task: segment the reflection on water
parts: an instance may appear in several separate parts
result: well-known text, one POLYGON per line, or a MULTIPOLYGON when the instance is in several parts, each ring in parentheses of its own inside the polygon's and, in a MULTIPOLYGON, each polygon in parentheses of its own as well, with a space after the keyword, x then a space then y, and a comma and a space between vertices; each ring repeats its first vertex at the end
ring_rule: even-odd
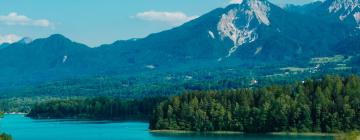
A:
POLYGON ((0 121, 0 130, 11 134, 15 140, 195 140, 193 139, 200 140, 331 140, 331 137, 321 137, 299 136, 278 136, 250 134, 243 135, 237 134, 217 134, 185 133, 150 133, 148 130, 148 124, 143 122, 116 122, 110 121, 66 120, 35 120, 25 117, 22 115, 6 115, 4 119, 0 121))

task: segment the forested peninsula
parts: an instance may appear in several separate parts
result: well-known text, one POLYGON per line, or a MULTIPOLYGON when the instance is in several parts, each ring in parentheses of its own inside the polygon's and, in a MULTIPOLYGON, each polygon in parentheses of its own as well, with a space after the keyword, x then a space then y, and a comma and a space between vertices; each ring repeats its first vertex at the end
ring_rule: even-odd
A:
POLYGON ((204 91, 192 91, 180 96, 176 96, 159 104, 155 109, 155 111, 150 121, 150 129, 155 130, 179 130, 205 132, 206 131, 233 131, 253 133, 280 132, 314 132, 333 133, 356 130, 360 129, 360 78, 356 76, 350 76, 346 78, 342 78, 337 76, 328 76, 321 79, 316 79, 300 82, 292 85, 274 86, 253 89, 249 88, 225 90, 218 91, 214 90, 204 91))

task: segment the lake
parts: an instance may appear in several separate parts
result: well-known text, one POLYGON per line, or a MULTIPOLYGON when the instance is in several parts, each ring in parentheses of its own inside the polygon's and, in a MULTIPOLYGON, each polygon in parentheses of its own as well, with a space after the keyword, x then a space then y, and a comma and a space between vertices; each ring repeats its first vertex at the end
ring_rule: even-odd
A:
POLYGON ((148 123, 142 122, 119 122, 97 121, 51 120, 35 120, 25 117, 22 115, 6 115, 0 122, 0 132, 5 132, 11 134, 15 140, 194 140, 192 139, 201 140, 293 140, 331 140, 331 137, 298 136, 282 136, 260 135, 251 135, 229 134, 224 135, 218 134, 177 134, 155 133, 150 133, 148 130, 148 123))

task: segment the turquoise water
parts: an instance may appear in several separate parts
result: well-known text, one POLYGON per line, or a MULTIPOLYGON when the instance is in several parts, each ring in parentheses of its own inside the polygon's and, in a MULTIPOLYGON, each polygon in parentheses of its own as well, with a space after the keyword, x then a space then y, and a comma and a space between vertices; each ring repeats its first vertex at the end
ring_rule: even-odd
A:
POLYGON ((116 122, 96 121, 98 122, 90 121, 80 121, 58 120, 33 120, 22 115, 6 115, 0 122, 0 131, 11 134, 15 140, 196 140, 266 140, 331 140, 331 137, 308 137, 284 136, 254 135, 226 135, 204 134, 157 134, 148 132, 148 124, 141 122, 116 122))

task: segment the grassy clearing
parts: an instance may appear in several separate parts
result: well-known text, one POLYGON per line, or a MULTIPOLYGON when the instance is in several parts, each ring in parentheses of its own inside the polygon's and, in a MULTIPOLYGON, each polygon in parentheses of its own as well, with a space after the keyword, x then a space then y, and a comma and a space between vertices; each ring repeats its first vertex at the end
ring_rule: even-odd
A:
POLYGON ((353 132, 341 134, 337 136, 335 140, 360 140, 360 131, 353 131, 353 132))
POLYGON ((352 68, 353 67, 348 67, 344 66, 346 67, 335 67, 334 70, 340 70, 338 71, 347 70, 351 70, 352 68))
POLYGON ((281 68, 279 69, 283 71, 298 72, 303 72, 311 70, 309 69, 311 68, 306 68, 292 67, 287 67, 285 68, 281 68))
POLYGON ((312 64, 320 64, 333 63, 337 63, 349 61, 347 60, 352 58, 351 57, 347 58, 345 56, 341 55, 336 55, 332 57, 322 57, 312 58, 310 62, 312 64))

